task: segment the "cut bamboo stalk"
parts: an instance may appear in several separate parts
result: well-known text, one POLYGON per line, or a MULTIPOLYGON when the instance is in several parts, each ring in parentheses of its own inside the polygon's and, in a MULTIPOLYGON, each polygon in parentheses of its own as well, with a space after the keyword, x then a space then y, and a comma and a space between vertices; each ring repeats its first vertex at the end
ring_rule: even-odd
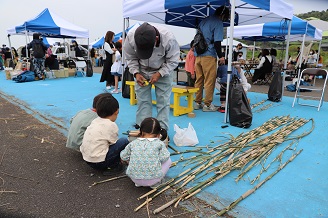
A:
POLYGON ((218 214, 218 216, 221 216, 232 209, 241 201, 246 198, 253 193, 259 188, 266 182, 272 178, 275 175, 289 163, 293 160, 295 159, 295 157, 299 155, 303 150, 303 148, 293 155, 283 164, 275 171, 258 184, 252 189, 246 192, 240 197, 228 206, 221 210, 218 214))

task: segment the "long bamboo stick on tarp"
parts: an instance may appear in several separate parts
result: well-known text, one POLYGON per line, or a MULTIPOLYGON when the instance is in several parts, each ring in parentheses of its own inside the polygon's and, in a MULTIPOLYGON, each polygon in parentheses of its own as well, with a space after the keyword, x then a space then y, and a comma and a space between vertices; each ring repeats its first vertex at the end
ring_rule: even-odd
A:
POLYGON ((299 155, 303 150, 303 148, 293 155, 283 164, 275 171, 258 184, 253 188, 249 190, 242 195, 228 206, 221 210, 218 214, 220 216, 221 216, 232 209, 241 201, 246 198, 253 193, 259 188, 266 182, 269 180, 281 170, 289 163, 295 159, 295 157, 299 155))

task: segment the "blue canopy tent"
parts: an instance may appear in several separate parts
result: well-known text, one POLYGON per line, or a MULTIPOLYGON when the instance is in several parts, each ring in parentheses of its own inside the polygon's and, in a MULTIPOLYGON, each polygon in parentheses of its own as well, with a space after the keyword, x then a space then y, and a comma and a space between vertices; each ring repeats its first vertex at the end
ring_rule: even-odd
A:
POLYGON ((31 19, 26 21, 22 24, 14 27, 7 30, 9 43, 10 45, 10 35, 26 35, 26 45, 27 43, 27 35, 33 35, 33 33, 38 33, 45 37, 58 38, 88 38, 89 41, 89 31, 76 25, 71 23, 59 16, 48 8, 46 8, 39 14, 35 17, 31 19))
POLYGON ((89 31, 67 21, 62 18, 52 11, 50 9, 46 8, 39 14, 34 18, 26 21, 22 24, 9 29, 7 31, 8 35, 26 34, 31 35, 34 33, 39 33, 44 36, 55 38, 89 38, 89 31))
MULTIPOLYGON (((103 45, 105 41, 104 37, 101 37, 101 38, 97 40, 90 44, 93 48, 101 48, 103 45)), ((123 36, 123 32, 121 32, 116 34, 115 34, 113 42, 115 42, 122 38, 123 36)), ((133 25, 125 30, 127 34, 132 28, 135 28, 139 26, 141 24, 137 23, 133 25)))

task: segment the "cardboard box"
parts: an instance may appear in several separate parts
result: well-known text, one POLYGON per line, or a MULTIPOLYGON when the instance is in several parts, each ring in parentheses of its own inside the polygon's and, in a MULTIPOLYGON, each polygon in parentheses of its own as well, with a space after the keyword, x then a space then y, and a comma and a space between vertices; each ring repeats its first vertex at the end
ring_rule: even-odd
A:
MULTIPOLYGON (((22 70, 9 70, 10 78, 10 80, 17 76, 23 72, 22 70)), ((7 77, 7 70, 6 72, 6 79, 7 77)))
POLYGON ((54 70, 53 71, 56 78, 64 78, 68 77, 68 72, 67 67, 66 69, 54 70))
POLYGON ((68 70, 68 76, 70 77, 74 77, 76 73, 76 69, 74 68, 64 68, 68 70))

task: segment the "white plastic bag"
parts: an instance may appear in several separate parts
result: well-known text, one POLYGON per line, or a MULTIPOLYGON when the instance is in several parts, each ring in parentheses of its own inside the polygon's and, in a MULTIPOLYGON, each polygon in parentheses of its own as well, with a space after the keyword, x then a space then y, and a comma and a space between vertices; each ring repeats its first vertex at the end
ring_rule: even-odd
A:
POLYGON ((182 129, 178 126, 175 123, 174 125, 174 129, 176 133, 173 138, 174 143, 178 146, 193 146, 199 143, 198 138, 196 132, 191 124, 192 123, 189 123, 188 128, 184 128, 182 129))

